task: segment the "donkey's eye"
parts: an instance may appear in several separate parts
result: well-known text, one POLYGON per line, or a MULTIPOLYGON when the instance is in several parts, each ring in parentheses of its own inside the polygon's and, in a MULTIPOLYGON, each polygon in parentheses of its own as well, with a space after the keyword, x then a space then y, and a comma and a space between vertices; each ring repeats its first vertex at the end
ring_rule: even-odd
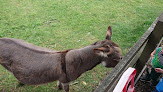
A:
POLYGON ((107 48, 110 48, 110 45, 106 45, 103 47, 107 48))
POLYGON ((107 47, 105 51, 105 52, 109 52, 110 50, 111 49, 107 47))

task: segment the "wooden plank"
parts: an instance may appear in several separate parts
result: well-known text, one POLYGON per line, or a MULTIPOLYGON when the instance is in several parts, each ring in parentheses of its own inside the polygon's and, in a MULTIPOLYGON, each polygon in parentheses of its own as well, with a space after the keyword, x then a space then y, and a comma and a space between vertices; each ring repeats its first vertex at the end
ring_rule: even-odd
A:
POLYGON ((163 30, 162 19, 161 21, 161 23, 159 19, 163 18, 162 17, 163 14, 162 13, 160 18, 160 16, 154 21, 150 27, 138 41, 130 50, 125 56, 119 63, 102 82, 96 89, 94 92, 112 92, 115 86, 123 72, 128 68, 131 63, 132 65, 135 60, 137 60, 132 58, 137 57, 138 61, 135 61, 139 63, 136 63, 136 67, 138 70, 138 72, 141 68, 140 67, 139 69, 139 64, 143 64, 141 65, 140 66, 141 67, 145 65, 145 59, 143 58, 146 58, 150 56, 151 55, 149 55, 152 50, 148 51, 148 49, 150 49, 154 47, 154 46, 150 45, 153 44, 157 44, 157 41, 153 43, 152 41, 154 41, 158 39, 159 39, 160 36, 162 36, 162 31, 163 33, 162 28, 163 30), (138 57, 138 54, 137 53, 141 50, 142 50, 143 45, 144 47, 145 47, 143 51, 142 52, 141 56, 139 55, 140 57, 140 61, 138 57), (157 38, 152 39, 152 37, 156 36, 155 37, 157 38), (146 43, 147 41, 147 45, 144 45, 146 43), (159 35, 158 37, 155 35, 159 35), (150 41, 147 40, 151 39, 150 40, 150 41), (147 55, 144 54, 148 53, 147 54, 147 55), (159 32, 160 34, 157 33, 159 32))
POLYGON ((158 21, 154 29, 151 34, 150 36, 149 34, 149 40, 142 54, 136 63, 136 66, 135 67, 137 71, 137 73, 136 78, 141 71, 150 57, 151 52, 154 50, 162 37, 163 33, 163 22, 158 21))
MULTIPOLYGON (((136 78, 135 77, 135 81, 134 85, 135 85, 143 73, 147 67, 147 65, 145 65, 141 71, 140 73, 136 73, 138 74, 136 78)), ((156 48, 160 46, 160 45, 163 40, 163 36, 162 38, 156 48)), ((151 62, 151 56, 146 63, 147 64, 151 62)))

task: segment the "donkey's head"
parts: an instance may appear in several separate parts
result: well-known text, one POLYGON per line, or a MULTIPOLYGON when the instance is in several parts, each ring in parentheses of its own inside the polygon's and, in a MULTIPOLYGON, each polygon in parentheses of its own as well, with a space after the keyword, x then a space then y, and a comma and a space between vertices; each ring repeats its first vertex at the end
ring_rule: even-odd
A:
POLYGON ((112 41, 111 42, 112 30, 110 26, 109 25, 107 32, 106 39, 102 41, 95 42, 93 45, 98 45, 98 47, 96 48, 94 48, 95 55, 96 54, 100 56, 101 56, 102 60, 101 58, 101 63, 106 67, 112 67, 116 66, 118 62, 122 59, 121 50, 119 46, 115 43, 112 41))

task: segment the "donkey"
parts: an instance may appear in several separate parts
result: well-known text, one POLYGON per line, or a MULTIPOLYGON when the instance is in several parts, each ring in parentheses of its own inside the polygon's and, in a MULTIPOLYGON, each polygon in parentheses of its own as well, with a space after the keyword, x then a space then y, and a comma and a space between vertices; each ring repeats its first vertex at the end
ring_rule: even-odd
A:
POLYGON ((93 68, 97 65, 101 63, 106 67, 112 67, 116 66, 119 61, 120 61, 122 57, 120 48, 117 44, 112 41, 111 42, 112 30, 110 26, 109 25, 107 32, 106 39, 102 41, 98 41, 90 45, 83 48, 77 49, 72 49, 64 51, 58 51, 52 50, 45 48, 39 47, 28 43, 24 41, 19 39, 9 38, 1 38, 0 41, 0 64, 15 76, 18 81, 19 81, 21 85, 26 84, 31 85, 35 85, 47 83, 59 80, 58 85, 59 88, 63 88, 66 92, 69 92, 69 84, 70 82, 75 80, 83 73, 93 68))

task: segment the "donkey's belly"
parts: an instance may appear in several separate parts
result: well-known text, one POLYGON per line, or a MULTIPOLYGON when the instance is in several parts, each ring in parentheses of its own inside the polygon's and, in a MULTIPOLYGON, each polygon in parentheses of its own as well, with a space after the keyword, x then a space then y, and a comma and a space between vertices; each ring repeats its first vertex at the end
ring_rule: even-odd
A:
POLYGON ((50 79, 46 78, 48 79, 42 78, 44 79, 37 77, 39 78, 25 78, 22 80, 20 80, 21 83, 31 85, 36 85, 49 83, 55 81, 57 79, 50 79))
POLYGON ((28 68, 18 67, 16 68, 17 67, 13 68, 12 69, 13 72, 12 72, 17 79, 22 83, 25 84, 34 85, 47 83, 52 82, 58 79, 58 75, 53 69, 49 68, 39 69, 35 70, 28 68))
POLYGON ((54 74, 50 75, 47 73, 41 73, 43 72, 38 73, 34 73, 26 74, 19 72, 15 73, 14 71, 14 75, 21 83, 25 84, 34 85, 43 84, 47 83, 52 82, 58 79, 58 77, 54 74))

